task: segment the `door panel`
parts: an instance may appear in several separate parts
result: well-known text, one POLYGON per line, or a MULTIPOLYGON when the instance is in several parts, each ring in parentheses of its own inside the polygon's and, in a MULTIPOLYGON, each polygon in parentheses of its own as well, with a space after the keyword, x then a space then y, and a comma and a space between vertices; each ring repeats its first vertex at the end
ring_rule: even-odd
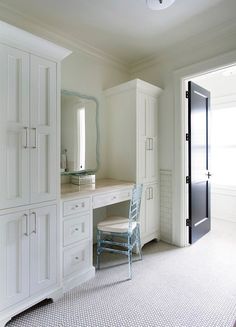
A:
POLYGON ((6 46, 0 45, 0 181, 0 208, 6 208, 29 203, 29 137, 28 133, 29 121, 29 55, 23 52, 6 46))
POLYGON ((32 203, 57 199, 56 198, 56 176, 58 168, 56 158, 56 75, 56 64, 38 57, 31 56, 31 78, 32 82, 31 95, 31 127, 30 131, 31 149, 31 199, 32 203))
POLYGON ((29 248, 28 225, 28 211, 22 211, 17 213, 0 216, 0 254, 1 252, 0 261, 0 310, 1 310, 22 300, 29 296, 29 248))
POLYGON ((188 113, 189 120, 188 125, 190 138, 189 145, 189 174, 190 178, 189 191, 189 242, 193 243, 210 231, 211 222, 210 211, 210 184, 208 170, 209 172, 209 135, 208 131, 210 103, 210 92, 191 82, 188 85, 189 90, 188 113))
POLYGON ((30 278, 30 291, 31 295, 41 290, 51 286, 56 283, 57 260, 57 241, 56 237, 57 235, 56 212, 56 206, 46 206, 48 207, 39 208, 30 211, 30 261, 31 265, 30 278))
POLYGON ((140 93, 138 95, 138 111, 137 115, 138 123, 138 154, 137 181, 140 183, 149 183, 158 180, 158 163, 157 148, 158 150, 157 142, 158 144, 157 135, 157 99, 147 95, 140 93))
POLYGON ((143 190, 141 204, 140 212, 141 234, 141 238, 143 238, 148 235, 160 231, 160 227, 159 206, 158 208, 159 202, 159 198, 158 185, 159 184, 155 183, 154 184, 150 184, 144 185, 143 190))

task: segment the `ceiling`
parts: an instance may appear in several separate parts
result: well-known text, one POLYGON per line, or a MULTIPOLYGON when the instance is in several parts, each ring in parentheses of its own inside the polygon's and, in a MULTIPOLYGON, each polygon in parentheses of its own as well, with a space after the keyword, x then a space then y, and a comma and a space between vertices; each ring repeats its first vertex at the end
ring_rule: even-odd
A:
POLYGON ((147 8, 144 0, 39 0, 0 0, 3 5, 37 21, 42 25, 49 27, 70 39, 81 41, 110 55, 128 64, 137 62, 144 58, 159 54, 169 47, 177 43, 209 30, 213 30, 218 26, 232 22, 236 17, 236 0, 178 0, 168 9, 161 11, 152 11, 147 8))

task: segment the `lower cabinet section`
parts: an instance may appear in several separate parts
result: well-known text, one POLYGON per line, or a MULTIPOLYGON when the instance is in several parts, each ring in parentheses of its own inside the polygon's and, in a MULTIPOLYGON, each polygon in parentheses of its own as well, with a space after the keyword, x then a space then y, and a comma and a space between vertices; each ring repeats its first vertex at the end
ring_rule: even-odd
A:
POLYGON ((29 231, 28 220, 28 210, 15 213, 0 216, 0 311, 23 300, 29 296, 29 240, 28 229, 29 231))
POLYGON ((95 270, 92 264, 92 255, 93 257, 92 249, 93 245, 92 240, 92 217, 91 197, 79 197, 75 199, 62 200, 62 205, 64 216, 62 217, 63 221, 62 225, 63 227, 63 245, 62 249, 63 257, 62 267, 63 277, 63 287, 64 291, 68 290, 79 285, 94 276, 95 270), (71 210, 68 210, 69 207, 71 210))
POLYGON ((56 285, 57 279, 57 232, 56 205, 51 205, 30 210, 20 211, 13 213, 4 215, 0 215, 0 311, 5 309, 42 291, 47 289, 51 286, 56 285))
POLYGON ((30 295, 34 294, 55 284, 57 279, 57 235, 56 206, 47 206, 30 211, 31 220, 31 224, 33 225, 30 229, 31 232, 30 237, 30 263, 31 267, 30 274, 30 295))
POLYGON ((63 276, 66 277, 75 273, 79 274, 89 269, 90 265, 91 250, 92 246, 91 242, 87 240, 88 241, 83 241, 78 244, 77 246, 64 250, 63 259, 63 276))
POLYGON ((142 196, 140 216, 141 228, 141 241, 142 245, 156 238, 160 238, 160 226, 159 203, 159 183, 153 183, 151 184, 143 184, 143 192, 142 196))

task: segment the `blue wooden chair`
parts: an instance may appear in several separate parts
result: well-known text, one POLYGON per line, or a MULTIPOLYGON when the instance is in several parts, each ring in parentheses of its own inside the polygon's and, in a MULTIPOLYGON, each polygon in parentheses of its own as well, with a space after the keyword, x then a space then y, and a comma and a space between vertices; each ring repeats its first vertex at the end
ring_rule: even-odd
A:
POLYGON ((135 246, 139 250, 140 259, 142 260, 141 240, 140 235, 140 228, 139 217, 141 200, 142 190, 142 185, 138 185, 133 187, 132 193, 132 197, 130 201, 129 213, 129 217, 121 217, 115 216, 106 218, 104 221, 100 222, 97 226, 97 269, 100 269, 100 256, 103 252, 107 252, 128 255, 129 273, 129 279, 132 279, 132 252, 135 246))

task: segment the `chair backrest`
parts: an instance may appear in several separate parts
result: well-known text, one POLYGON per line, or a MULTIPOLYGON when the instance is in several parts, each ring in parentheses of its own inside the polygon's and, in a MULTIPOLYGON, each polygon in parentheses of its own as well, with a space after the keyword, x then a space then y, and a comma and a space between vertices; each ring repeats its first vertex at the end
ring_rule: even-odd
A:
POLYGON ((139 219, 140 210, 142 193, 143 185, 141 184, 134 186, 132 192, 132 197, 130 202, 129 215, 129 230, 132 229, 132 222, 137 222, 139 219))

